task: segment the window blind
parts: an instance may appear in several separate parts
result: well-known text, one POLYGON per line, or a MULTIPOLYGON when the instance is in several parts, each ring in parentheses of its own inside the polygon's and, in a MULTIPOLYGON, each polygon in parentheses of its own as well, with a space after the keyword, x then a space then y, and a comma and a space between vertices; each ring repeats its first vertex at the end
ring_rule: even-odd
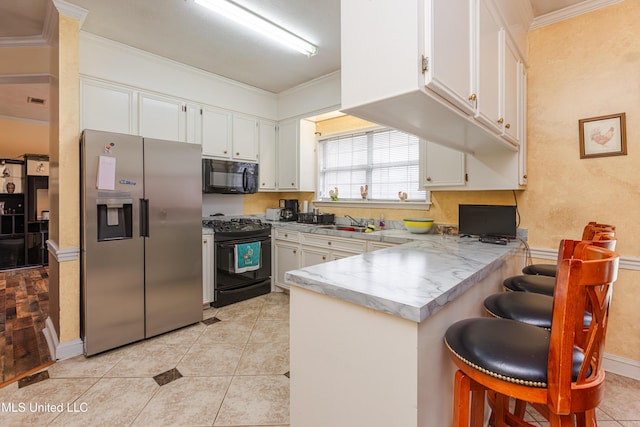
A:
POLYGON ((394 130, 381 130, 329 138, 319 141, 320 157, 320 174, 318 194, 321 199, 329 199, 329 191, 338 186, 340 200, 362 200, 360 190, 361 186, 368 185, 368 199, 378 201, 397 201, 399 192, 407 193, 409 201, 424 201, 427 192, 419 189, 419 139, 415 136, 394 130))

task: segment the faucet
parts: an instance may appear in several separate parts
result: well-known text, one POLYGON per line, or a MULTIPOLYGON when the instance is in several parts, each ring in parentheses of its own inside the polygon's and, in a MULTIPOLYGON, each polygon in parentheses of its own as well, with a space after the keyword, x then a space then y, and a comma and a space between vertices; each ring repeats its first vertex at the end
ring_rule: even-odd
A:
POLYGON ((351 225, 353 225, 361 227, 365 227, 366 225, 367 224, 362 224, 362 222, 358 220, 357 220, 349 215, 345 215, 345 217, 350 219, 351 223, 351 225))

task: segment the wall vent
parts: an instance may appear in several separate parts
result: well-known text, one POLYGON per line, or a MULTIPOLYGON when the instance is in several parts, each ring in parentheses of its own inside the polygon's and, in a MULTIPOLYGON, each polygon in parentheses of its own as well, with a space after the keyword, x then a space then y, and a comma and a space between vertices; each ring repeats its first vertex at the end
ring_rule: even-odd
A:
POLYGON ((27 97, 27 102, 30 103, 36 104, 43 105, 45 104, 45 100, 41 98, 27 97))

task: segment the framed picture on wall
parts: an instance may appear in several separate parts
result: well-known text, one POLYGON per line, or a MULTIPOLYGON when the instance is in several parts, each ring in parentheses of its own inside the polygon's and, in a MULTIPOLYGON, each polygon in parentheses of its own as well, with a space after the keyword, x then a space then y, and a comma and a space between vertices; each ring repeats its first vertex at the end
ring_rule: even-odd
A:
POLYGON ((626 134, 626 126, 625 113, 608 115, 579 120, 580 159, 612 156, 627 155, 626 134))

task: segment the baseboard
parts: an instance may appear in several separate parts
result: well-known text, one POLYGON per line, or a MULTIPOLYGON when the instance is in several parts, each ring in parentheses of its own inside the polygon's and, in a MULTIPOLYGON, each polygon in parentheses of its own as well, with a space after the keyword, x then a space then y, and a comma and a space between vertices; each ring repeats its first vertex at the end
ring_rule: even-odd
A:
POLYGON ((634 379, 640 380, 640 362, 630 359, 628 359, 614 355, 605 353, 603 359, 603 363, 605 371, 620 375, 634 379))
MULTIPOLYGON (((540 248, 530 247, 530 254, 532 258, 533 258, 557 261, 557 248, 556 250, 545 248, 540 248)), ((619 267, 620 269, 635 270, 640 270, 640 258, 634 257, 624 256, 620 255, 619 267)))
POLYGON ((74 340, 62 343, 57 347, 56 352, 56 359, 58 361, 81 355, 84 353, 84 349, 83 342, 80 338, 74 340))
POLYGON ((53 323, 50 317, 48 317, 45 322, 45 328, 43 329, 43 333, 50 351, 51 359, 57 361, 66 359, 80 355, 84 353, 83 341, 78 338, 78 339, 62 343, 59 342, 53 323))
POLYGON ((44 335, 49 349, 51 360, 56 360, 56 348, 58 347, 59 343, 56 331, 51 318, 47 317, 45 321, 45 327, 42 331, 44 335))

